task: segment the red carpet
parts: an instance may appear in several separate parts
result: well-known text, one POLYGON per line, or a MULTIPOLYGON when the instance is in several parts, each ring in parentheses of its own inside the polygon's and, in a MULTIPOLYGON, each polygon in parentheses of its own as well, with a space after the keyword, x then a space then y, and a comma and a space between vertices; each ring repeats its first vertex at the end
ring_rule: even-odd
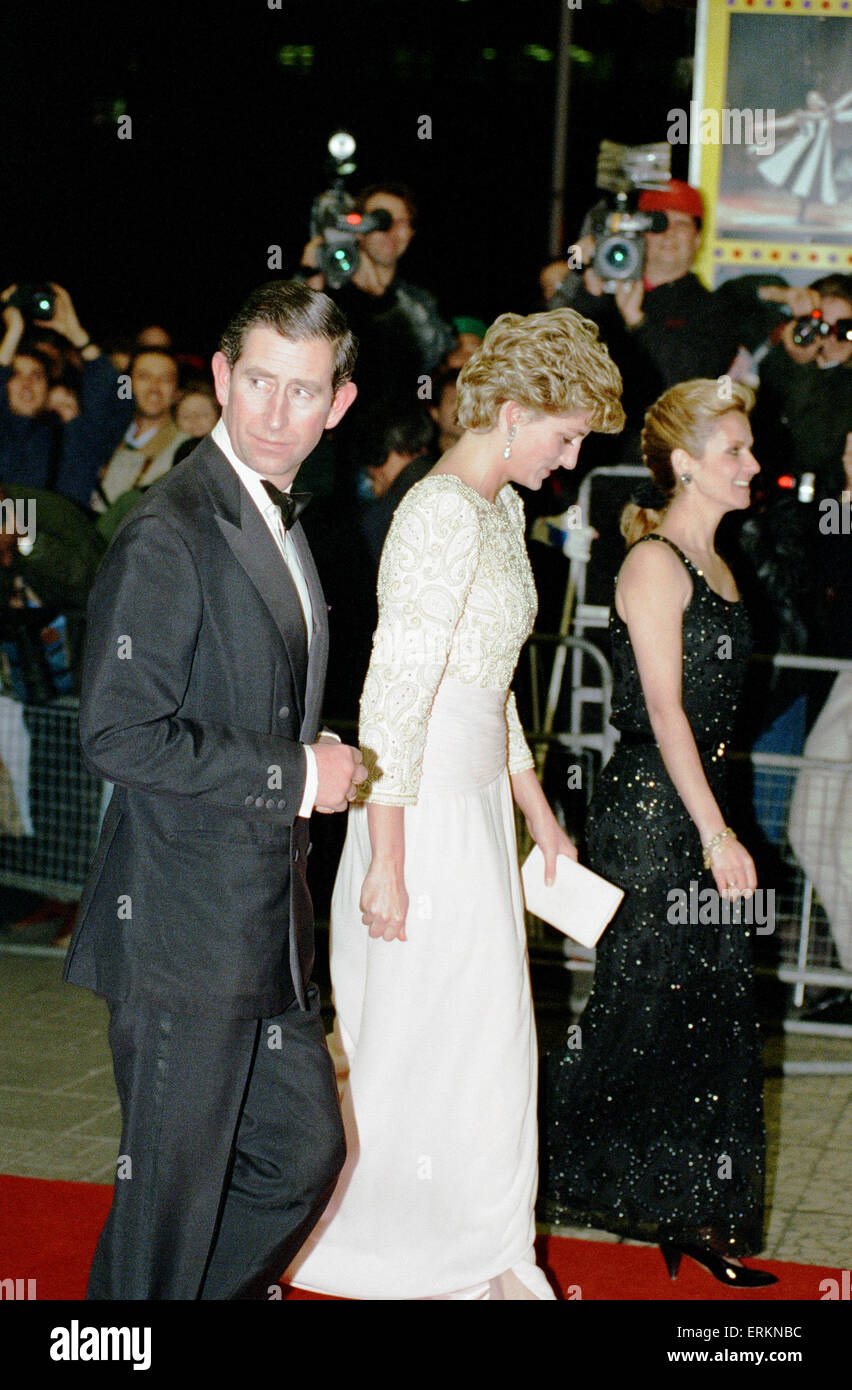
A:
MULTIPOLYGON (((37 1300, 78 1300, 84 1296, 89 1262, 111 1201, 111 1186, 0 1176, 0 1278, 36 1279, 37 1300)), ((652 1300, 753 1302, 763 1300, 820 1301, 820 1282, 826 1278, 840 1279, 838 1270, 761 1259, 757 1263, 777 1274, 780 1283, 763 1290, 738 1293, 719 1284, 690 1260, 684 1260, 676 1282, 670 1282, 659 1251, 650 1247, 617 1245, 592 1241, 541 1237, 538 1242, 539 1257, 563 1297, 577 1297, 571 1286, 579 1286, 583 1300, 652 1300)), ((293 1300, 316 1300, 319 1296, 287 1289, 284 1296, 293 1300)))

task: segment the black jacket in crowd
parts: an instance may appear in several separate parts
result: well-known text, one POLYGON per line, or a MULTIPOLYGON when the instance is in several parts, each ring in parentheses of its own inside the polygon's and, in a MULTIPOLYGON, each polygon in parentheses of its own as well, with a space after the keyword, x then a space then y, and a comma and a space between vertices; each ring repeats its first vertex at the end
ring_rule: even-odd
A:
POLYGON ((59 492, 86 508, 100 468, 109 458, 129 425, 133 412, 133 401, 119 398, 118 374, 107 356, 102 355, 83 363, 80 416, 66 424, 51 410, 32 417, 19 416, 10 411, 7 390, 12 371, 9 366, 0 366, 0 483, 21 484, 34 488, 59 492))

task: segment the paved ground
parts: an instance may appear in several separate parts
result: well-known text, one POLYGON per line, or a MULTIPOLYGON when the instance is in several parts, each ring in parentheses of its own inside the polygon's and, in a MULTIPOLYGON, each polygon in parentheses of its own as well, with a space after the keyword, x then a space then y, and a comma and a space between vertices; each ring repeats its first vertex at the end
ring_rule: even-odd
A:
MULTIPOLYGON (((85 991, 60 984, 62 953, 31 942, 25 946, 0 932, 0 1171, 17 1175, 97 1182, 111 1182, 118 1147, 119 1114, 107 1044, 105 1005, 85 991)), ((787 1035, 769 1028, 765 1033, 769 1211, 766 1253, 776 1258, 848 1269, 852 1252, 852 1075, 781 1075, 781 1060, 852 1062, 852 1041, 787 1035)), ((554 1037, 569 1018, 566 990, 561 1004, 552 971, 534 972, 541 1038, 554 1037)))

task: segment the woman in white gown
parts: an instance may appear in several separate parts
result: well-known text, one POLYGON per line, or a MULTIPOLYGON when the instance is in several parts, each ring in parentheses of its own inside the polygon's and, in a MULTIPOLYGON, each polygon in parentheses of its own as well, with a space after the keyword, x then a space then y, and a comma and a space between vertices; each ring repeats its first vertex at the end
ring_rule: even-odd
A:
POLYGON ((621 379, 593 325, 568 308, 524 317, 504 313, 458 377, 457 421, 466 432, 397 508, 384 549, 379 578, 379 622, 362 697, 359 739, 371 773, 365 803, 352 808, 332 902, 331 972, 337 1020, 336 1043, 348 1072, 341 1096, 349 1155, 327 1212, 285 1277, 300 1287, 359 1299, 554 1298, 533 1251, 537 1164, 537 1059, 512 795, 553 874, 557 854, 577 855, 541 792, 509 688, 520 650, 534 623, 536 596, 525 545, 523 506, 511 482, 536 490, 556 467, 574 468, 581 440, 590 429, 616 431, 622 427, 621 379))

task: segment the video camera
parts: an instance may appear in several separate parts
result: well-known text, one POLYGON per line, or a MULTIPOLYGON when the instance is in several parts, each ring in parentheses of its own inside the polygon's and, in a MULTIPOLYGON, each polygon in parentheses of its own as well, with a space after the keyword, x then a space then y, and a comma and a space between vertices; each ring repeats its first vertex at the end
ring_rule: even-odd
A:
POLYGON ((322 244, 318 250, 318 267, 330 288, 339 289, 348 282, 358 269, 360 254, 356 238, 374 230, 387 231, 392 224, 391 214, 383 208, 366 215, 359 212, 355 200, 345 187, 345 179, 355 171, 356 165, 353 160, 356 143, 350 132, 338 131, 333 134, 328 143, 332 181, 331 187, 318 195, 311 206, 310 237, 322 236, 322 244))
POLYGON ((671 148, 667 142, 630 148, 605 139, 599 147, 596 186, 610 196, 591 212, 591 231, 594 238, 594 257, 591 268, 602 281, 604 293, 613 293, 619 283, 641 279, 646 259, 645 232, 663 232, 669 224, 665 212, 646 213, 638 210, 638 198, 642 190, 664 188, 669 184, 671 148))
POLYGON ((852 341, 852 318, 844 318, 831 325, 824 321, 819 309, 815 309, 810 314, 801 316, 795 320, 792 336, 794 344, 798 346, 809 346, 821 338, 834 335, 840 343, 852 341))
POLYGON ((47 284, 19 284, 6 301, 8 305, 18 308, 25 319, 32 320, 50 320, 55 312, 56 298, 55 291, 47 284))

